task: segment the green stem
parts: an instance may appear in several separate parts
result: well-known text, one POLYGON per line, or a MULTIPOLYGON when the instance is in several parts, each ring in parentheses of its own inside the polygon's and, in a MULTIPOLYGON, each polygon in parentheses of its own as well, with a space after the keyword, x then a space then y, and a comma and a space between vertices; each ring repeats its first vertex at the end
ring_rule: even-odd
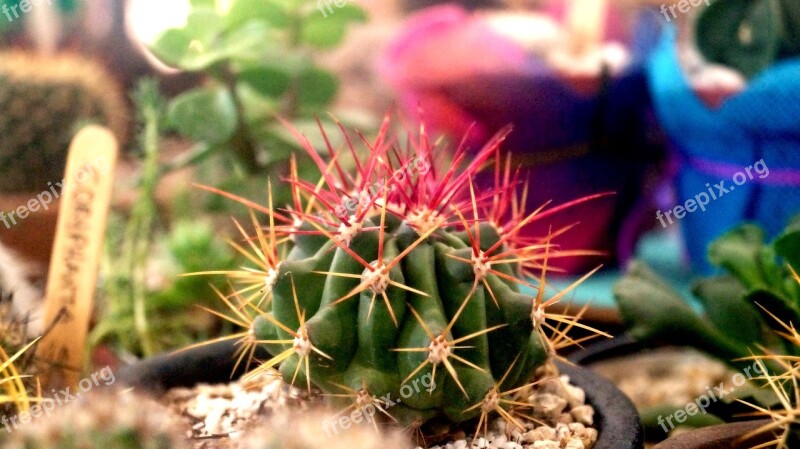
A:
POLYGON ((153 220, 157 209, 155 195, 161 174, 158 164, 158 148, 159 144, 158 125, 159 114, 155 107, 147 107, 143 113, 145 124, 143 144, 144 157, 139 188, 140 192, 132 209, 126 232, 123 254, 127 259, 127 266, 130 282, 128 296, 133 305, 134 319, 134 328, 144 355, 149 356, 155 352, 155 347, 149 329, 146 313, 146 274, 147 263, 151 247, 151 235, 153 228, 153 220))
MULTIPOLYGON (((299 79, 299 75, 295 74, 291 79, 289 87, 284 95, 281 108, 281 116, 285 119, 290 120, 296 116, 298 111, 299 79)), ((288 47, 293 51, 299 52, 302 51, 301 46, 302 18, 300 11, 297 8, 290 13, 291 19, 291 24, 289 30, 288 47)))
POLYGON ((234 151, 246 166, 249 172, 253 172, 259 168, 256 147, 250 128, 247 122, 246 110, 237 90, 236 75, 227 67, 223 67, 218 80, 222 81, 232 98, 236 109, 238 120, 238 125, 235 133, 231 140, 231 144, 234 151))

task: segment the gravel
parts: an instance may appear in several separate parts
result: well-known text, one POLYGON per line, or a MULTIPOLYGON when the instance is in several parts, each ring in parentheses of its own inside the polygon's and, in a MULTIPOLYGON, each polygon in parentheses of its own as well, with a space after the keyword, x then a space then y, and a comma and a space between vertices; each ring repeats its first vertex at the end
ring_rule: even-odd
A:
MULTIPOLYGON (((306 391, 288 386, 275 373, 265 373, 258 378, 219 385, 200 385, 191 389, 173 389, 164 396, 163 402, 182 419, 186 426, 186 435, 194 442, 197 449, 241 449, 241 439, 254 429, 261 429, 282 416, 293 416, 321 408, 321 396, 317 392, 309 395, 306 391)), ((594 409, 585 403, 585 394, 582 389, 571 384, 568 376, 554 376, 518 393, 513 399, 530 405, 516 409, 514 415, 526 428, 522 429, 500 417, 491 421, 487 434, 474 439, 472 424, 451 433, 451 441, 434 446, 429 449, 589 449, 596 443, 598 432, 593 427, 594 409)), ((320 421, 319 432, 324 432, 320 421)))

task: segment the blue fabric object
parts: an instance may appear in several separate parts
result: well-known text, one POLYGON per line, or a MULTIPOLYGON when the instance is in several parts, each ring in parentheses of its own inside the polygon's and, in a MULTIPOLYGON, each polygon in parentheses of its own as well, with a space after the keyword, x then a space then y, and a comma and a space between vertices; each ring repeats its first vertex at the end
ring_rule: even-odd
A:
POLYGON ((777 235, 793 215, 800 213, 800 58, 789 59, 778 63, 752 80, 744 91, 728 99, 716 110, 709 108, 697 97, 685 78, 679 63, 675 44, 676 34, 674 27, 668 27, 665 31, 659 46, 652 55, 647 68, 656 113, 680 156, 681 164, 676 183, 679 205, 701 193, 719 192, 712 186, 722 181, 729 192, 710 202, 705 210, 688 213, 679 221, 690 258, 697 273, 706 274, 714 271, 706 259, 707 245, 726 231, 745 221, 755 221, 764 227, 771 238, 777 235), (763 178, 755 174, 740 185, 734 184, 733 177, 761 159, 770 171, 763 178))

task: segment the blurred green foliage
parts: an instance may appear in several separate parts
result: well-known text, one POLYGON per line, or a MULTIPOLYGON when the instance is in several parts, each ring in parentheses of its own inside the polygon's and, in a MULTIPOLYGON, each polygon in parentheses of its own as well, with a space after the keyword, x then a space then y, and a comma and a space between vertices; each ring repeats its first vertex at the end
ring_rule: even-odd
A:
POLYGON ((696 24, 696 38, 699 49, 709 61, 725 65, 737 70, 748 78, 753 78, 779 60, 800 56, 800 3, 796 0, 716 0, 701 13, 696 24))
POLYGON ((169 102, 167 113, 169 127, 198 143, 186 162, 194 163, 222 150, 234 155, 243 169, 251 173, 269 173, 276 163, 285 162, 298 143, 289 136, 277 117, 290 121, 299 129, 315 126, 315 117, 320 116, 324 126, 332 128, 334 124, 324 116, 339 90, 339 79, 316 63, 316 56, 321 52, 333 49, 342 41, 350 24, 367 20, 365 12, 350 3, 325 18, 316 8, 316 3, 300 0, 232 0, 228 11, 221 11, 214 0, 193 0, 191 12, 183 28, 166 30, 150 49, 167 65, 189 72, 200 72, 210 80, 202 86, 183 93, 169 102))

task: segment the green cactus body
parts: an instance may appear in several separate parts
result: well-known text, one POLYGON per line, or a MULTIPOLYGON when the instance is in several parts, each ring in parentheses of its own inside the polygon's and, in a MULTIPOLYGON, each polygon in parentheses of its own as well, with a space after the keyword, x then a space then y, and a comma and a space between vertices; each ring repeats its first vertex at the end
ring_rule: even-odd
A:
MULTIPOLYGON (((341 246, 332 251, 329 245, 322 246, 312 257, 289 258, 281 263, 277 280, 273 286, 271 307, 264 312, 272 314, 274 323, 257 328, 255 337, 266 342, 276 337, 285 341, 295 337, 281 327, 297 330, 305 320, 306 343, 302 338, 281 345, 282 350, 309 345, 323 354, 303 349, 297 354, 309 354, 308 371, 302 366, 298 369, 301 357, 293 357, 282 363, 281 371, 287 382, 302 385, 309 371, 313 384, 331 394, 344 393, 338 384, 354 390, 364 389, 374 396, 400 398, 403 384, 418 386, 436 370, 433 393, 419 388, 403 402, 418 413, 413 417, 425 420, 432 414, 442 413, 455 423, 469 419, 479 412, 464 413, 465 409, 482 399, 508 369, 514 358, 503 355, 526 353, 525 370, 517 372, 511 387, 523 385, 548 358, 543 339, 530 337, 533 330, 531 323, 532 300, 520 307, 518 289, 505 285, 493 274, 486 275, 495 286, 496 306, 482 284, 475 286, 475 275, 470 266, 446 255, 472 252, 462 241, 460 249, 440 242, 455 238, 450 230, 438 229, 429 237, 423 238, 405 224, 393 233, 374 226, 374 217, 365 219, 365 230, 352 239, 348 249, 375 267, 379 259, 379 241, 383 233, 382 265, 386 267, 403 252, 408 251, 400 261, 378 273, 369 270, 341 246), (504 329, 505 344, 497 345, 505 354, 491 355, 489 341, 491 328, 504 329), (461 345, 470 348, 458 349, 447 342, 475 334, 461 345), (361 284, 369 282, 372 274, 375 280, 355 294, 361 284), (300 312, 295 306, 295 291, 300 312), (430 350, 403 351, 411 348, 430 350), (444 334, 444 339, 430 338, 444 334)), ((277 355, 276 345, 266 345, 277 355)))
POLYGON ((0 181, 0 191, 10 192, 40 191, 48 188, 47 182, 56 183, 62 179, 68 146, 79 127, 88 123, 97 123, 109 127, 120 141, 124 141, 127 129, 124 97, 109 75, 97 64, 82 57, 67 55, 44 58, 20 52, 0 53, 0 181))
POLYGON ((347 410, 371 404, 403 424, 423 423, 436 416, 457 423, 498 410, 498 391, 511 391, 531 382, 535 371, 549 361, 555 348, 544 332, 544 309, 552 300, 520 294, 520 285, 535 287, 528 281, 531 268, 540 269, 552 245, 519 239, 518 230, 535 219, 541 210, 526 214, 516 205, 508 215, 497 212, 519 202, 509 173, 499 177, 496 186, 477 196, 471 179, 490 157, 497 156, 505 131, 492 140, 458 173, 467 156, 464 147, 457 150, 447 170, 439 171, 431 161, 439 157, 422 130, 417 142, 412 135, 406 154, 385 144, 386 125, 365 161, 356 161, 357 174, 347 176, 337 162, 331 170, 302 135, 296 135, 322 171, 327 189, 292 177, 294 203, 291 209, 275 211, 272 205, 254 208, 269 216, 270 225, 264 231, 254 217, 255 238, 249 238, 252 251, 237 247, 260 267, 232 274, 233 282, 245 285, 228 298, 237 298, 238 305, 225 301, 249 329, 243 338, 247 346, 263 343, 275 358, 263 363, 251 375, 278 366, 284 379, 295 386, 316 386, 347 410), (254 319, 243 319, 241 309, 255 309, 254 319))

